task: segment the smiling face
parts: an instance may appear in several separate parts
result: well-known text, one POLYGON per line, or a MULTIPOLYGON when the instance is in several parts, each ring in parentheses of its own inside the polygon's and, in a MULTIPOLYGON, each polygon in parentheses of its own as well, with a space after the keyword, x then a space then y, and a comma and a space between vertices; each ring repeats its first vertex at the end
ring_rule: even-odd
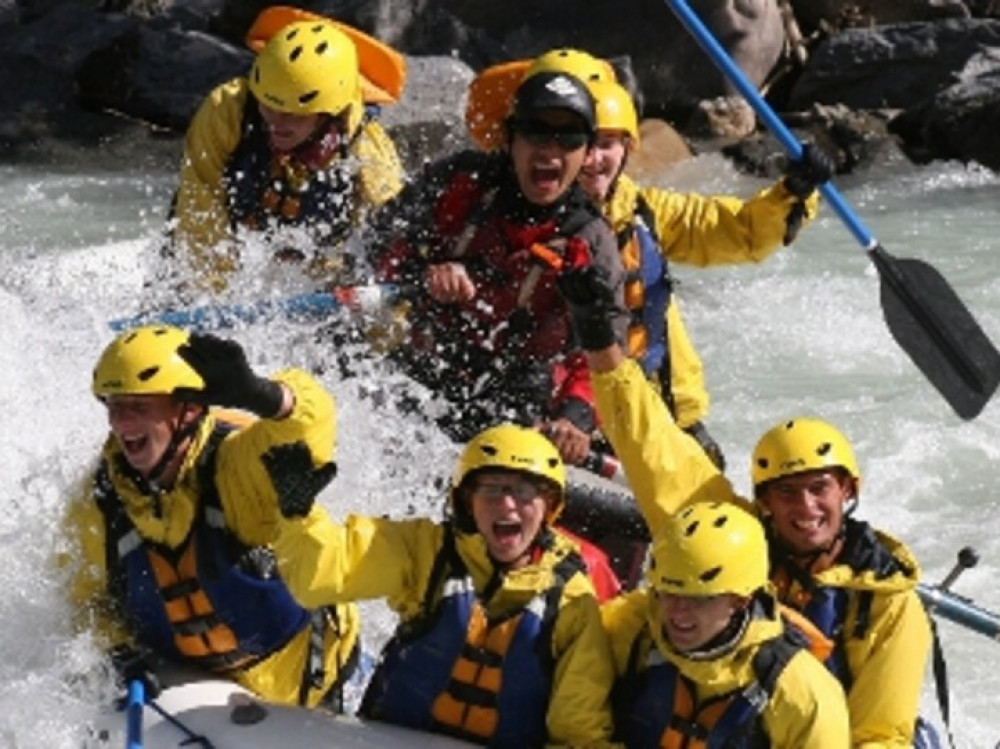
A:
POLYGON ((723 631, 729 623, 736 612, 746 607, 749 599, 733 594, 724 594, 708 596, 684 596, 659 591, 655 592, 660 622, 664 635, 674 648, 683 654, 700 649, 723 631))
POLYGON ((776 479, 764 485, 758 499, 770 517, 774 531, 782 543, 796 555, 808 555, 832 551, 839 537, 843 522, 845 505, 856 493, 855 481, 840 469, 806 471, 776 479))
POLYGON ((607 199, 614 183, 623 168, 628 149, 627 132, 600 130, 594 144, 587 154, 580 176, 580 183, 586 193, 594 200, 600 202, 607 199))
POLYGON ((276 150, 287 151, 294 149, 311 137, 318 127, 323 115, 319 114, 293 114, 281 112, 268 107, 262 103, 258 103, 259 110, 267 131, 270 145, 276 150))
POLYGON ((484 537, 491 556, 496 562, 516 567, 527 563, 530 551, 545 521, 549 508, 549 501, 546 490, 542 484, 516 472, 504 471, 482 471, 475 478, 469 494, 470 510, 477 530, 484 537))
POLYGON ((169 395, 115 395, 106 398, 108 421, 111 431, 118 442, 127 461, 139 474, 147 478, 163 457, 177 429, 193 417, 192 411, 169 395))
POLYGON ((569 111, 557 109, 544 109, 537 112, 530 121, 513 123, 510 151, 519 187, 527 200, 535 205, 544 206, 553 204, 567 192, 580 173, 587 151, 588 136, 584 124, 579 116, 569 111))

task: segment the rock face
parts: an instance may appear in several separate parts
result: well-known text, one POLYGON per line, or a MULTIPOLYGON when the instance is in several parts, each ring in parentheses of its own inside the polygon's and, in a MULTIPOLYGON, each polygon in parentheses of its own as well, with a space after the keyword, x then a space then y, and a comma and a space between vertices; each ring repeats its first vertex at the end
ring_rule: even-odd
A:
POLYGON ((951 18, 968 18, 974 10, 983 12, 990 2, 964 2, 960 0, 880 0, 866 3, 855 0, 791 0, 795 15, 805 33, 809 33, 819 28, 822 22, 839 26, 871 27, 913 21, 930 21, 951 18))
POLYGON ((666 122, 656 119, 647 119, 640 124, 640 146, 637 152, 630 155, 627 161, 626 170, 631 177, 640 182, 644 182, 661 176, 669 165, 692 157, 692 151, 682 137, 666 122))
POLYGON ((1000 50, 990 50, 970 59, 968 68, 984 69, 988 72, 961 76, 959 81, 900 114, 890 122, 890 131, 900 136, 904 150, 911 159, 919 163, 937 159, 953 159, 965 162, 974 161, 995 170, 1000 170, 1000 142, 997 137, 1000 127, 1000 50))
POLYGON ((1000 118, 1000 21, 988 19, 962 19, 920 24, 905 24, 867 29, 851 29, 830 39, 819 48, 793 90, 789 102, 789 109, 805 109, 817 103, 841 104, 856 110, 894 109, 900 111, 889 124, 889 131, 899 136, 904 152, 917 162, 940 158, 976 162, 1000 170, 1000 143, 995 136, 1000 118))
MULTIPOLYGON (((88 124, 77 135, 100 135, 101 112, 116 112, 128 119, 108 118, 105 136, 128 126, 127 120, 136 120, 174 132, 182 132, 201 99, 213 86, 248 69, 251 55, 242 45, 243 35, 261 8, 274 4, 257 0, 94 0, 90 1, 24 0, 19 4, 0 5, 0 118, 4 123, 0 135, 8 153, 37 138, 61 137, 65 120, 88 124)), ((511 0, 503 4, 453 0, 344 0, 301 4, 369 32, 411 56, 430 56, 464 63, 470 71, 496 61, 533 56, 556 45, 581 47, 603 56, 627 55, 644 93, 648 112, 683 117, 701 100, 729 93, 725 82, 679 26, 661 0, 633 0, 624 14, 618 0, 593 0, 583 13, 577 0, 511 0)), ((774 0, 692 0, 693 5, 754 81, 761 82, 780 54, 783 35, 774 0)), ((440 83, 436 91, 443 101, 455 98, 440 83)), ((462 112, 451 110, 452 120, 462 112)))
POLYGON ((793 88, 787 106, 789 110, 807 109, 812 103, 843 104, 856 109, 903 108, 922 100, 949 86, 977 52, 1000 46, 1000 21, 975 19, 928 23, 915 23, 866 29, 850 29, 827 40, 814 53, 808 66, 793 88))
MULTIPOLYGON (((203 97, 218 83, 247 71, 252 55, 243 45, 244 34, 261 9, 273 3, 260 0, 0 0, 0 161, 40 157, 56 143, 85 145, 163 133, 177 141, 203 97)), ((678 124, 687 136, 731 140, 745 138, 755 127, 754 118, 660 0, 589 0, 510 0, 499 4, 476 0, 319 0, 298 4, 371 33, 407 55, 410 73, 404 100, 382 114, 409 164, 466 145, 462 124, 466 86, 476 70, 495 62, 527 57, 557 46, 579 47, 608 58, 625 58, 644 95, 646 115, 678 124)), ((749 79, 760 86, 781 58, 785 35, 782 11, 793 7, 798 24, 807 34, 818 27, 831 36, 815 48, 804 68, 783 66, 794 71, 772 92, 781 112, 807 111, 819 105, 898 114, 889 127, 913 159, 958 158, 1000 167, 1000 148, 992 145, 1000 64, 1000 21, 969 17, 1000 13, 998 0, 887 0, 875 4, 834 0, 688 0, 749 79)), ((842 162, 851 163, 850 153, 840 152, 842 162)))

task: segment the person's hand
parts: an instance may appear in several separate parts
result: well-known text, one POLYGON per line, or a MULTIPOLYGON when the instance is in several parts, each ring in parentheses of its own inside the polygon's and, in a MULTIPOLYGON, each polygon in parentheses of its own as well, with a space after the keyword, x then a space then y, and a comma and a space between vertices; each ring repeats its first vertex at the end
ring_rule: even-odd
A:
POLYGON ((557 277, 557 286, 568 308, 573 329, 578 343, 585 351, 596 351, 606 349, 616 342, 612 321, 617 311, 614 292, 609 283, 606 271, 599 266, 590 265, 566 271, 557 277))
POLYGON ((801 159, 794 161, 790 161, 786 167, 783 183, 787 191, 798 199, 790 208, 786 218, 786 229, 782 240, 784 245, 790 245, 798 235, 806 215, 805 200, 815 191, 818 186, 828 181, 835 173, 836 165, 832 158, 821 149, 811 144, 804 144, 801 159))
POLYGON ((424 283, 428 294, 436 301, 443 304, 452 303, 461 303, 471 301, 476 295, 475 286, 467 270, 463 264, 458 262, 446 262, 429 266, 426 270, 424 278, 424 283))
POLYGON ((591 436, 579 428, 566 418, 559 418, 539 425, 539 429, 553 444, 559 452, 564 462, 570 465, 581 465, 589 454, 591 447, 591 436))
POLYGON ((159 696, 162 690, 160 682, 147 657, 146 652, 128 645, 120 645, 112 648, 109 654, 112 666, 119 679, 123 682, 126 687, 132 682, 137 680, 142 683, 147 701, 159 696))
POLYGON ((237 342, 206 334, 193 333, 188 342, 178 349, 178 353, 204 380, 204 389, 176 388, 173 395, 191 402, 244 409, 263 417, 272 417, 279 413, 284 402, 284 390, 280 384, 255 375, 248 363, 243 349, 237 342))
POLYGON ((788 192, 801 200, 805 200, 816 190, 818 186, 830 180, 836 171, 836 165, 834 161, 828 154, 818 147, 812 144, 804 144, 802 148, 802 155, 800 159, 793 161, 789 161, 785 169, 783 183, 788 192))
POLYGON ((274 446, 260 457, 274 487, 278 500, 279 509, 283 516, 290 519, 304 517, 310 512, 317 496, 335 476, 337 471, 336 464, 332 462, 325 463, 317 468, 313 466, 312 455, 304 442, 294 443, 274 446))

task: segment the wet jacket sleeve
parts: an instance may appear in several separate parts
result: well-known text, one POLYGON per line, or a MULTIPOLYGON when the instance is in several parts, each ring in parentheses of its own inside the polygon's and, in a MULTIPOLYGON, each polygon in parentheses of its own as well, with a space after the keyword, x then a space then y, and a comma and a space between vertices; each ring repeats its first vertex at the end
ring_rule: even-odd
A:
POLYGON ((847 749, 850 745, 850 727, 844 695, 839 683, 811 654, 802 649, 791 659, 778 679, 773 696, 763 714, 764 725, 773 749, 847 749))
POLYGON ((358 196, 361 209, 379 208, 399 193, 403 186, 403 169, 395 145, 379 122, 370 119, 363 127, 356 140, 352 150, 359 162, 358 172, 359 190, 358 196))
POLYGON ((674 400, 674 412, 677 423, 684 429, 704 419, 708 412, 710 399, 705 383, 702 360, 689 336, 681 312, 679 300, 673 295, 666 312, 670 366, 670 385, 674 400))
POLYGON ((609 697, 614 678, 613 666, 608 643, 595 598, 590 594, 563 600, 553 631, 553 654, 555 661, 552 690, 547 719, 550 746, 569 747, 604 747, 617 746, 609 742, 612 731, 612 720, 609 697))
POLYGON ((226 202, 224 174, 229 159, 239 143, 244 108, 248 94, 246 79, 239 78, 219 86, 209 94, 196 113, 186 134, 180 181, 176 197, 174 237, 175 251, 199 276, 216 289, 225 286, 225 277, 235 269, 235 256, 225 242, 230 236, 230 219, 226 202))
MULTIPOLYGON (((657 188, 644 187, 639 189, 656 219, 656 232, 664 252, 670 260, 702 267, 719 265, 761 262, 782 246, 788 212, 798 200, 780 182, 761 191, 745 202, 735 197, 683 194, 657 188)), ((806 201, 807 212, 803 225, 816 217, 819 197, 815 194, 806 201)))
POLYGON ((251 545, 267 544, 272 541, 277 531, 278 506, 276 493, 260 457, 274 446, 301 443, 309 450, 314 468, 334 460, 336 441, 336 409, 333 397, 311 376, 300 369, 280 372, 273 379, 288 386, 294 394, 294 406, 290 414, 282 419, 257 419, 250 426, 230 434, 219 448, 216 481, 227 524, 244 543, 251 545))
POLYGON ((292 594, 308 609, 338 602, 387 598, 389 603, 404 619, 417 613, 435 559, 442 543, 443 531, 437 524, 425 519, 399 521, 350 514, 342 523, 332 520, 324 513, 313 514, 301 521, 280 520, 281 529, 275 544, 279 569, 292 594))
POLYGON ((108 647, 131 641, 127 628, 116 612, 114 603, 107 590, 106 541, 104 517, 92 496, 92 481, 89 477, 81 483, 67 507, 63 520, 64 538, 56 553, 56 566, 70 572, 68 595, 73 614, 73 623, 75 631, 92 631, 102 646, 108 647))
POLYGON ((626 672, 633 645, 648 620, 648 589, 642 588, 618 596, 604 603, 600 609, 603 626, 608 635, 616 677, 620 677, 626 672))
POLYGON ((699 501, 743 501, 736 496, 731 486, 693 439, 677 427, 659 395, 645 377, 639 365, 629 358, 611 372, 592 373, 598 412, 604 433, 619 458, 640 510, 647 524, 654 530, 684 505, 699 501))
MULTIPOLYGON (((914 589, 890 594, 875 594, 870 610, 871 622, 863 638, 847 637, 847 663, 853 679, 848 695, 853 746, 867 749, 911 747, 927 660, 931 645, 931 634, 927 614, 914 589)), ((849 617, 844 630, 849 633, 855 621, 849 610, 849 617)))

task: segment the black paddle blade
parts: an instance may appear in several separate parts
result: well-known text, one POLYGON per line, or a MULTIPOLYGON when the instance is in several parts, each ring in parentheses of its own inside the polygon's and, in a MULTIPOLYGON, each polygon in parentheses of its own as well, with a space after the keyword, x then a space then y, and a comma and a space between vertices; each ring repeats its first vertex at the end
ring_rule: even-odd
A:
POLYGON ((943 276, 932 266, 920 260, 894 258, 879 245, 869 252, 881 278, 880 297, 886 323, 895 340, 960 417, 967 420, 972 419, 980 413, 1000 383, 1000 354, 943 276))

